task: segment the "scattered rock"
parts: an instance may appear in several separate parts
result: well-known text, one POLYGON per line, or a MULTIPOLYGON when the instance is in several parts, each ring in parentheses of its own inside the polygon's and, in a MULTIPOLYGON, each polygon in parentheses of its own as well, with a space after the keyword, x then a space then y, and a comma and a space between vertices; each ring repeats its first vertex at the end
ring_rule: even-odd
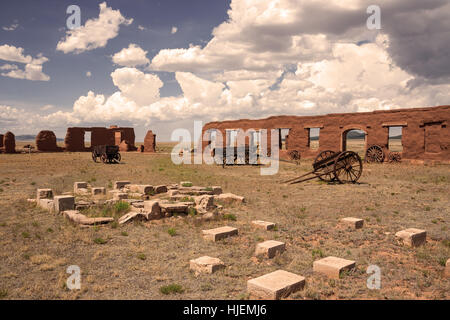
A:
POLYGON ((126 199, 128 199, 128 195, 127 193, 119 192, 115 192, 113 196, 113 200, 118 201, 126 199))
POLYGON ((424 230, 414 228, 410 228, 398 232, 394 235, 398 238, 406 245, 410 246, 415 247, 422 245, 426 243, 426 231, 424 230))
POLYGON ((324 274, 331 278, 339 279, 341 272, 355 268, 356 263, 353 261, 340 258, 331 256, 324 258, 313 262, 313 271, 324 274))
POLYGON ((139 185, 131 184, 126 187, 130 190, 130 192, 138 193, 146 195, 154 193, 154 187, 151 185, 139 185))
POLYGON ((225 203, 245 203, 245 198, 241 196, 238 196, 234 194, 230 193, 221 193, 223 194, 216 195, 214 196, 215 200, 218 200, 225 203))
POLYGON ((204 239, 214 241, 214 242, 223 239, 227 237, 233 236, 238 234, 238 229, 233 227, 225 226, 221 227, 207 230, 202 230, 203 236, 204 239))
POLYGON ((104 187, 93 187, 92 190, 92 195, 94 196, 105 195, 106 193, 106 188, 104 187))
POLYGON ((285 243, 277 241, 272 240, 268 240, 261 243, 257 244, 255 252, 255 256, 265 256, 265 257, 270 259, 274 257, 278 253, 282 254, 281 253, 285 251, 285 243))
POLYGON ((108 223, 113 221, 115 220, 111 217, 107 217, 89 218, 82 214, 81 214, 76 210, 68 210, 63 212, 64 216, 66 217, 73 222, 76 223, 83 225, 92 225, 108 223))
POLYGON ((129 181, 115 181, 113 185, 113 188, 119 190, 127 185, 131 184, 130 183, 129 181))
POLYGON ((275 228, 276 224, 271 222, 268 222, 260 220, 255 220, 251 223, 256 227, 261 228, 265 230, 273 230, 275 228))
POLYGON ((159 185, 155 187, 155 193, 157 194, 164 193, 168 192, 168 189, 166 185, 159 185))
POLYGON ((355 229, 358 229, 363 227, 364 221, 363 219, 355 218, 351 217, 348 217, 341 219, 341 222, 346 225, 350 226, 355 229))
POLYGON ((211 195, 201 195, 203 196, 198 196, 194 198, 195 203, 197 212, 201 213, 202 214, 206 213, 215 209, 214 201, 214 197, 211 195))
POLYGON ((217 258, 213 258, 208 256, 204 256, 199 258, 190 260, 190 269, 194 271, 196 274, 200 273, 204 273, 211 274, 225 267, 224 263, 219 259, 217 258))
POLYGON ((305 285, 305 278, 301 276, 282 270, 278 270, 270 273, 247 281, 247 292, 253 296, 264 299, 275 299, 277 300, 288 296, 292 293, 302 290, 305 285))
POLYGON ((54 208, 56 213, 59 213, 68 210, 74 210, 75 206, 75 198, 72 196, 66 195, 63 195, 59 196, 55 196, 54 199, 54 208))
POLYGON ((53 194, 52 189, 37 189, 37 199, 39 202, 39 199, 51 199, 53 198, 53 194))
POLYGON ((83 194, 87 194, 88 190, 87 191, 88 186, 87 182, 75 182, 74 185, 74 193, 78 194, 82 193, 83 194))

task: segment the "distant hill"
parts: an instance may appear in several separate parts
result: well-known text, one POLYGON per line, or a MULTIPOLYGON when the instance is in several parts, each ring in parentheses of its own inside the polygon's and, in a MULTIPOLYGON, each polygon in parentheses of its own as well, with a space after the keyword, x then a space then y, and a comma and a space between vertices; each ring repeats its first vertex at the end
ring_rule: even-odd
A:
MULTIPOLYGON (((34 141, 36 137, 35 135, 16 135, 15 138, 18 141, 34 141)), ((65 140, 61 138, 57 138, 58 143, 65 140)))

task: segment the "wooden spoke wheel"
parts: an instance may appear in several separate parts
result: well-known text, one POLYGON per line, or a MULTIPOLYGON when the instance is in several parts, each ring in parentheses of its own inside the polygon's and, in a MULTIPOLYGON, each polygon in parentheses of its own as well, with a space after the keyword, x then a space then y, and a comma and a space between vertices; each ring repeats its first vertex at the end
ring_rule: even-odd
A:
POLYGON ((376 145, 372 145, 374 146, 369 147, 366 152, 365 161, 369 163, 381 163, 384 161, 385 155, 383 150, 380 146, 376 145))
POLYGON ((353 183, 357 182, 361 175, 363 169, 362 165, 362 161, 359 155, 352 151, 346 151, 339 154, 339 156, 335 159, 334 164, 334 175, 337 180, 341 183, 353 183))
MULTIPOLYGON (((330 165, 320 171, 315 172, 319 179, 326 182, 331 182, 335 179, 333 171, 333 167, 330 165)), ((315 164, 323 160, 328 158, 334 154, 335 154, 335 152, 331 150, 327 150, 320 152, 316 157, 313 164, 315 164)))
POLYGON ((120 153, 118 153, 114 156, 114 160, 118 163, 121 161, 121 157, 120 153))
POLYGON ((401 154, 398 152, 390 152, 388 157, 388 161, 391 163, 397 163, 401 162, 402 158, 401 160, 401 154))
POLYGON ((92 154, 92 158, 94 162, 97 162, 97 157, 98 157, 95 151, 93 151, 92 154))
POLYGON ((107 163, 108 161, 108 157, 104 154, 102 154, 100 158, 102 159, 100 160, 104 163, 107 163))

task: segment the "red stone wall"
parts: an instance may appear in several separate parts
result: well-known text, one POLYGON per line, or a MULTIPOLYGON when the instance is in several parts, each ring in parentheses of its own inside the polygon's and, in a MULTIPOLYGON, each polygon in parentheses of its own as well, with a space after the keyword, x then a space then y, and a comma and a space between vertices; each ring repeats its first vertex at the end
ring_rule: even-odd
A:
POLYGON ((112 126, 111 128, 97 127, 88 128, 78 127, 72 127, 67 129, 65 140, 66 151, 76 152, 91 151, 93 146, 102 145, 120 145, 124 140, 127 146, 127 151, 134 151, 138 149, 135 146, 135 134, 133 128, 123 128, 112 126), (86 132, 91 132, 91 147, 85 147, 84 138, 86 132), (119 140, 116 144, 116 133, 118 133, 119 140))
POLYGON ((11 132, 7 131, 9 132, 6 132, 3 138, 3 142, 4 152, 7 153, 15 153, 15 135, 11 132))
MULTIPOLYGON (((267 129, 290 128, 287 142, 288 150, 298 150, 303 158, 311 158, 316 156, 320 151, 327 150, 339 151, 343 149, 346 133, 353 128, 366 132, 366 147, 376 144, 381 146, 388 153, 389 126, 402 126, 402 131, 403 159, 436 160, 450 161, 450 130, 448 126, 450 121, 450 106, 440 106, 427 108, 401 109, 360 113, 333 114, 318 116, 276 116, 264 119, 254 120, 243 119, 234 121, 210 122, 203 127, 203 132, 209 129, 217 129, 222 132, 225 140, 225 129, 267 129), (319 150, 312 150, 309 145, 309 128, 320 128, 319 145, 319 150)), ((205 148, 209 141, 203 140, 202 144, 205 148)))
POLYGON ((153 134, 152 130, 149 130, 146 135, 144 139, 144 152, 156 152, 156 136, 157 135, 153 134))
POLYGON ((49 152, 54 152, 58 151, 56 136, 53 131, 43 130, 44 131, 40 131, 36 137, 36 147, 38 151, 49 152))

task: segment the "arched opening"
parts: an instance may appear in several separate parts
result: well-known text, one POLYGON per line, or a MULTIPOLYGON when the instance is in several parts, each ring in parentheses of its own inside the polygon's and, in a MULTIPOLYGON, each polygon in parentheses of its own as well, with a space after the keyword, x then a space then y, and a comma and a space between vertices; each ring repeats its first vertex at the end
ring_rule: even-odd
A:
POLYGON ((346 129, 342 134, 342 146, 341 151, 345 151, 349 150, 358 153, 362 157, 364 157, 367 145, 367 133, 363 130, 356 128, 346 129))

